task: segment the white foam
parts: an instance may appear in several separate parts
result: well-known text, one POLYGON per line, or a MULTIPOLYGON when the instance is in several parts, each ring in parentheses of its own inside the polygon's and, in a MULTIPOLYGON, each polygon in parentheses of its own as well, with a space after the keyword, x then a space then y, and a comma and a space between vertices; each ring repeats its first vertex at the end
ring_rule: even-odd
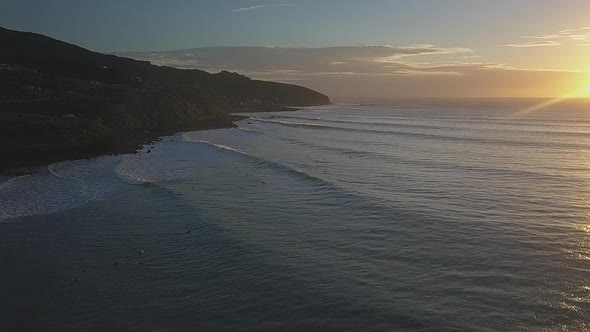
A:
POLYGON ((239 130, 251 133, 257 133, 261 134, 264 133, 260 131, 255 129, 244 127, 240 127, 236 128, 239 129, 239 130))
POLYGON ((215 156, 211 156, 211 151, 204 150, 194 145, 182 141, 169 144, 165 143, 159 144, 153 148, 151 153, 147 153, 135 155, 126 155, 116 169, 118 176, 124 181, 133 184, 150 183, 168 181, 189 178, 198 174, 201 167, 206 165, 215 160, 215 156))
POLYGON ((198 175, 202 168, 233 159, 232 155, 220 153, 217 148, 242 153, 229 146, 202 141, 215 149, 199 144, 193 144, 189 133, 178 137, 168 138, 154 145, 149 149, 145 148, 141 153, 116 156, 106 156, 88 160, 79 160, 59 162, 48 166, 46 171, 12 178, 0 184, 0 222, 30 216, 57 212, 73 208, 94 200, 100 200, 131 185, 169 181, 190 178, 198 175))
POLYGON ((48 172, 47 172, 14 178, 3 184, 0 190, 0 222, 9 219, 29 216, 44 213, 49 213, 72 207, 77 205, 84 200, 79 183, 59 178, 48 172))
POLYGON ((187 140, 194 143, 201 143, 210 145, 218 148, 224 150, 226 150, 242 154, 247 154, 232 147, 226 145, 214 143, 209 141, 203 140, 198 140, 194 139, 196 140, 187 140))

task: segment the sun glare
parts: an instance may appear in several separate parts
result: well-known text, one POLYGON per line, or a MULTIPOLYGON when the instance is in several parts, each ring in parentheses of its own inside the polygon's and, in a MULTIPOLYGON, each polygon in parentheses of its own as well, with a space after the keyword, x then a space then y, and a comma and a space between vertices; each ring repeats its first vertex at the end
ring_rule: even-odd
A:
POLYGON ((509 116, 511 118, 517 118, 536 111, 543 109, 552 105, 557 104, 563 101, 574 98, 590 98, 590 71, 587 71, 587 77, 581 85, 582 87, 572 91, 563 95, 543 102, 527 108, 516 112, 509 116))
POLYGON ((590 98, 590 70, 588 70, 584 73, 586 73, 586 79, 585 79, 583 84, 581 85, 583 86, 581 94, 582 97, 590 98))

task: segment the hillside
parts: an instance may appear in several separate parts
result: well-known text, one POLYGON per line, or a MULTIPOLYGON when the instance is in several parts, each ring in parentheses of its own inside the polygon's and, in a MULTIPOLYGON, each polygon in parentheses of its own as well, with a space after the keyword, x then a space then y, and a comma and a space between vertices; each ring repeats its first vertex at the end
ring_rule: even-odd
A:
POLYGON ((0 28, 0 87, 0 155, 0 169, 32 165, 70 158, 86 157, 104 153, 125 152, 135 149, 139 145, 158 136, 185 130, 231 126, 230 112, 258 110, 276 110, 284 106, 311 106, 331 103, 327 96, 301 86, 254 80, 236 73, 224 72, 212 74, 199 70, 186 70, 152 65, 147 62, 98 53, 42 35, 0 28))

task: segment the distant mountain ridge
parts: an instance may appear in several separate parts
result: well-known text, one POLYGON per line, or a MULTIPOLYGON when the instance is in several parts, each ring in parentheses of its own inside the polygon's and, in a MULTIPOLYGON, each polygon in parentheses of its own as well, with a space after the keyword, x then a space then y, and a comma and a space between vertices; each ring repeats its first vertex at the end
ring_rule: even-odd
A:
POLYGON ((307 88, 288 84, 254 80, 242 75, 225 71, 214 74, 194 69, 190 70, 152 65, 148 62, 94 52, 71 44, 38 34, 0 28, 0 141, 0 169, 40 164, 71 158, 89 157, 101 154, 133 151, 140 145, 159 136, 189 130, 233 126, 231 112, 276 111, 285 106, 310 106, 330 104, 327 96, 307 88))

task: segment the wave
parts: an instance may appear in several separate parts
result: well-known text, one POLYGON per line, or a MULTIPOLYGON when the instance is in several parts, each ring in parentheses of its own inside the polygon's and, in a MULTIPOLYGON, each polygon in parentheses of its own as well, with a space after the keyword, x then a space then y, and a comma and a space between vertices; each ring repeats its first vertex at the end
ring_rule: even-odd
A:
POLYGON ((68 210, 96 200, 100 200, 123 189, 130 184, 141 184, 147 182, 156 182, 186 178, 194 175, 197 171, 194 165, 205 164, 202 153, 195 153, 194 148, 186 149, 186 145, 191 146, 183 142, 168 141, 159 143, 151 149, 151 153, 132 154, 117 156, 108 156, 85 160, 79 160, 67 161, 51 164, 42 171, 9 179, 0 185, 0 221, 12 220, 37 215, 53 213, 68 210), (195 156, 193 160, 185 159, 189 156, 195 156), (194 162, 193 166, 186 162, 194 162))
POLYGON ((257 166, 261 166, 289 173, 301 177, 325 187, 335 188, 334 184, 322 178, 312 175, 301 170, 276 161, 274 161, 262 158, 234 148, 226 145, 211 142, 206 140, 192 139, 187 137, 187 142, 206 144, 215 148, 229 152, 238 154, 254 161, 257 166))
POLYGON ((160 142, 152 148, 151 153, 132 154, 117 156, 108 156, 85 160, 66 161, 52 164, 39 172, 9 179, 0 185, 0 222, 4 222, 36 215, 48 214, 72 209, 92 201, 100 200, 122 190, 129 185, 180 179, 192 176, 196 171, 194 166, 185 162, 195 161, 195 165, 206 162, 201 161, 203 154, 194 152, 194 148, 187 150, 182 148, 185 142, 160 142), (184 160, 192 155, 198 155, 199 160, 184 160))
POLYGON ((150 182, 151 179, 143 176, 138 173, 135 168, 131 167, 127 164, 125 158, 115 169, 117 176, 124 182, 129 184, 136 185, 150 182))
POLYGON ((271 123, 278 124, 290 127, 302 127, 330 129, 340 129, 339 127, 335 127, 316 124, 309 123, 291 122, 276 120, 271 120, 263 118, 249 118, 253 121, 261 122, 266 123, 271 123))
POLYGON ((19 176, 10 178, 4 182, 0 185, 0 192, 12 184, 16 181, 20 181, 18 180, 23 179, 30 177, 32 175, 30 174, 26 174, 19 176))
POLYGON ((356 121, 338 120, 334 119, 330 119, 315 117, 289 116, 277 116, 277 118, 286 119, 291 119, 311 121, 318 121, 332 123, 341 124, 360 125, 381 126, 392 127, 409 128, 432 129, 452 129, 452 128, 441 126, 422 125, 412 124, 406 124, 386 122, 378 122, 356 121))
POLYGON ((48 172, 44 172, 15 178, 4 184, 0 190, 0 221, 6 221, 12 219, 26 217, 41 214, 52 213, 77 206, 87 199, 81 195, 79 183, 57 178, 48 172))
POLYGON ((116 177, 115 168, 121 161, 121 156, 106 156, 87 160, 76 160, 54 163, 35 173, 13 178, 0 186, 0 220, 16 219, 36 215, 52 213, 71 209, 89 202, 102 199, 110 194, 119 190, 124 183, 116 177))
POLYGON ((57 168, 61 167, 65 167, 69 164, 74 162, 70 161, 63 161, 65 162, 54 163, 48 166, 47 169, 52 175, 56 177, 64 180, 77 182, 81 189, 80 193, 82 197, 93 198, 97 198, 96 195, 92 195, 90 191, 87 183, 82 179, 66 175, 68 174, 60 174, 57 168))
MULTIPOLYGON (((316 129, 365 133, 369 133, 410 137, 431 139, 441 141, 458 142, 468 144, 475 143, 493 145, 501 144, 513 146, 542 147, 547 147, 549 143, 543 142, 519 141, 491 138, 464 137, 436 134, 405 132, 390 130, 383 130, 339 127, 316 124, 296 122, 291 122, 258 118, 250 118, 254 121, 290 127, 312 129, 316 129)), ((550 146, 561 148, 582 149, 590 149, 590 144, 578 143, 551 142, 550 146)))
MULTIPOLYGON (((426 125, 383 122, 354 121, 330 119, 315 117, 293 116, 285 116, 281 115, 270 118, 290 119, 312 121, 316 121, 339 124, 360 125, 397 128, 419 129, 440 130, 476 130, 482 132, 493 132, 495 133, 499 131, 504 132, 546 135, 555 135, 573 137, 586 138, 590 138, 590 133, 577 131, 549 130, 535 130, 519 128, 510 128, 502 127, 501 129, 497 128, 473 127, 469 128, 461 127, 456 127, 441 125, 426 125)), ((547 124, 521 123, 492 121, 470 120, 461 119, 461 123, 475 123, 490 124, 501 126, 505 125, 528 126, 538 127, 541 126, 547 126, 547 124)), ((561 126, 571 128, 571 125, 558 125, 550 122, 550 126, 561 126)), ((444 122, 452 122, 456 123, 457 119, 449 119, 444 122)), ((384 120, 395 119, 392 117, 383 117, 384 120)), ((577 128, 584 128, 589 126, 573 126, 577 128)), ((412 119, 402 118, 405 119, 412 121, 412 119)))
MULTIPOLYGON (((314 149, 320 152, 333 152, 341 156, 346 159, 347 156, 352 156, 361 157, 365 159, 391 163, 391 162, 433 169, 444 169, 452 171, 457 170, 482 174, 483 173, 489 176, 502 176, 529 177, 533 180, 543 179, 552 180, 563 179, 565 180, 571 177, 560 174, 535 171, 530 169, 526 170, 510 169, 497 167, 470 165, 463 165, 434 159, 428 160, 416 160, 380 152, 368 150, 359 150, 351 148, 342 148, 316 143, 317 141, 311 142, 279 136, 280 135, 269 134, 273 139, 308 148, 314 149)), ((582 172, 589 172, 590 168, 586 167, 577 167, 568 170, 582 172)))
POLYGON ((235 129, 237 129, 241 131, 249 133, 253 133, 264 134, 264 132, 254 129, 242 127, 239 127, 235 129))
POLYGON ((201 143, 210 145, 219 149, 233 152, 253 158, 255 158, 255 157, 245 152, 240 151, 232 147, 226 145, 214 143, 206 140, 202 140, 194 139, 187 137, 184 139, 188 142, 197 143, 201 143))
POLYGON ((189 133, 184 133, 179 135, 180 140, 176 139, 153 147, 150 153, 145 153, 134 155, 124 155, 120 163, 115 168, 116 175, 121 181, 135 185, 147 183, 154 183, 184 179, 197 175, 199 171, 199 166, 209 165, 215 158, 210 151, 201 150, 195 151, 194 145, 188 144, 185 139, 189 133))
POLYGON ((309 142, 297 139, 294 139, 277 135, 267 134, 274 139, 282 141, 300 146, 317 149, 324 151, 329 151, 344 155, 350 155, 363 156, 369 154, 370 152, 345 148, 341 148, 324 145, 309 142))

